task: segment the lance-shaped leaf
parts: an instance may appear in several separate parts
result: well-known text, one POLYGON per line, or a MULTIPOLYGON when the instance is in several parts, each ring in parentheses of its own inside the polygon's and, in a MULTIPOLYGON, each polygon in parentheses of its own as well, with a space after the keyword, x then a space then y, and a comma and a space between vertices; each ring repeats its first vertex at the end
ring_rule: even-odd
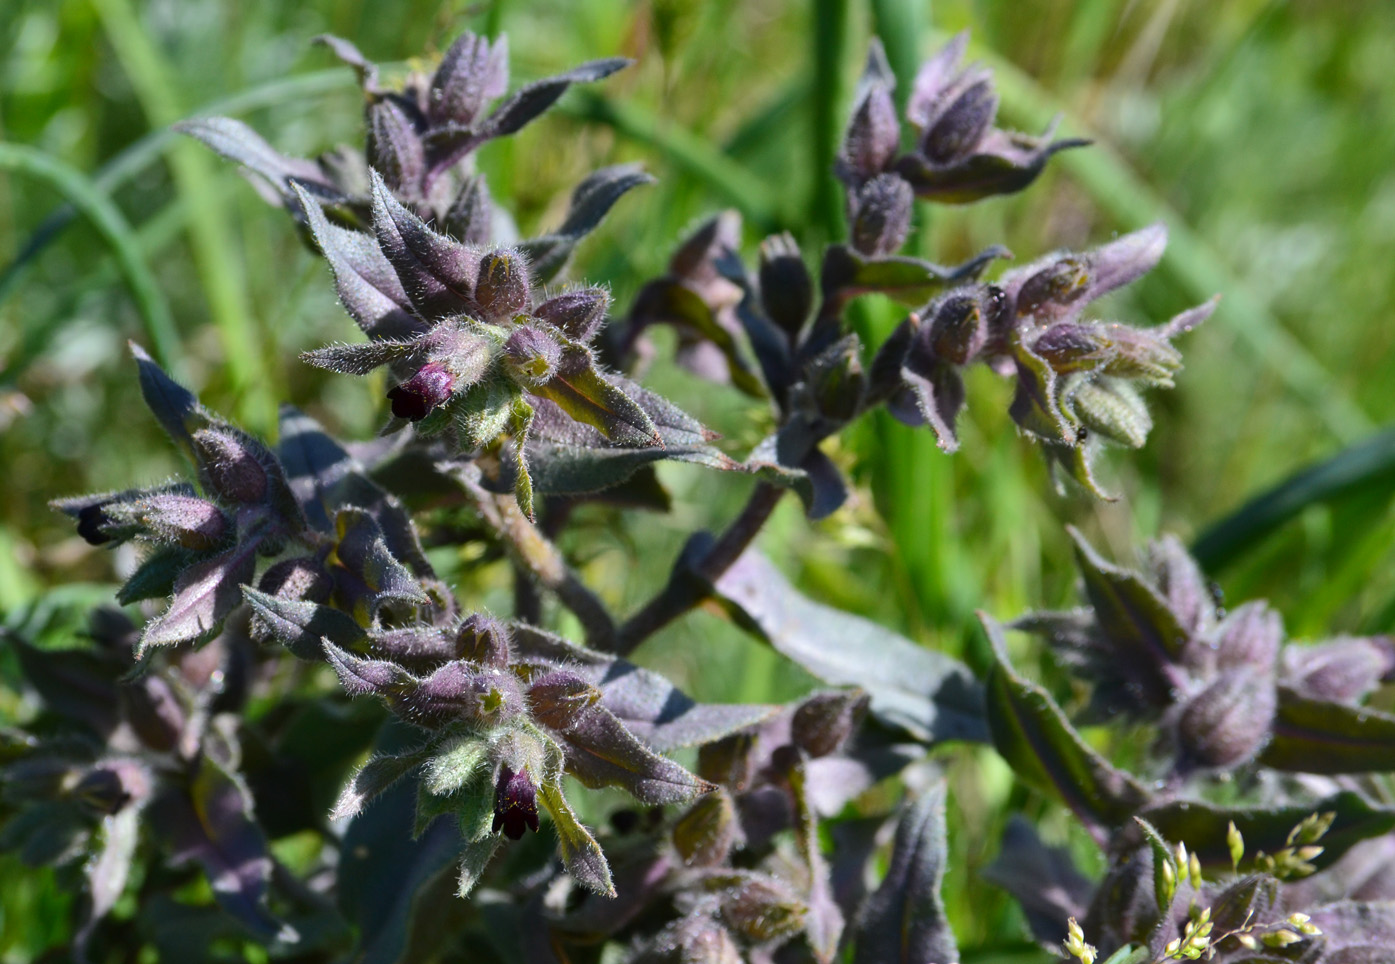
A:
POLYGON ((355 590, 366 589, 365 597, 346 600, 352 605, 365 604, 370 612, 375 612, 386 601, 400 601, 425 605, 429 600, 420 584, 404 564, 396 559, 389 548, 377 520, 367 511, 356 507, 341 510, 336 518, 338 537, 336 552, 343 569, 355 579, 355 590))
POLYGON ((791 751, 794 761, 785 771, 790 794, 793 799, 796 843, 807 874, 807 888, 805 896, 807 911, 803 921, 806 938, 818 964, 832 964, 844 931, 845 919, 834 897, 829 866, 822 853, 816 813, 813 806, 808 779, 808 758, 804 751, 785 747, 776 757, 777 766, 785 750, 791 751))
POLYGON ((396 361, 409 359, 421 352, 421 346, 413 341, 378 340, 366 343, 329 345, 301 353, 301 359, 311 365, 341 374, 366 375, 380 367, 396 361))
POLYGON ((129 805, 101 820, 99 850, 84 868, 90 902, 84 923, 74 938, 75 947, 82 949, 96 924, 107 915, 125 890, 139 839, 141 808, 129 805))
MULTIPOLYGON (((957 451, 959 444, 956 429, 957 416, 965 404, 966 394, 963 380, 957 367, 943 360, 927 357, 925 353, 912 350, 901 370, 901 378, 915 405, 914 414, 921 422, 929 425, 935 434, 938 447, 947 454, 957 451)), ((889 410, 893 416, 909 424, 915 424, 899 399, 893 397, 889 410)))
POLYGON ((1015 813, 1004 830, 1002 847, 997 858, 981 872, 985 879, 1011 893, 1021 906, 1034 938, 1043 945, 1058 945, 1067 938, 1069 918, 1083 919, 1088 910, 1095 885, 1077 869, 1068 852, 1063 848, 1049 847, 1041 840, 1032 824, 1015 813))
POLYGON ((558 835, 559 850, 565 867, 571 876, 596 894, 612 898, 616 896, 608 863, 599 845, 587 829, 578 821, 557 784, 545 783, 538 790, 539 799, 551 816, 558 835))
POLYGON ((1285 771, 1320 774, 1387 772, 1395 769, 1395 715, 1356 705, 1307 698, 1289 687, 1280 687, 1272 738, 1258 758, 1262 765, 1285 771))
POLYGON ((1188 634, 1164 599, 1139 573, 1112 565, 1101 557, 1073 526, 1069 531, 1075 543, 1077 562, 1084 579, 1085 589, 1102 632, 1124 652, 1132 651, 1161 667, 1180 659, 1188 634))
POLYGON ((580 708, 560 731, 565 745, 567 770, 589 787, 620 786, 642 803, 654 805, 686 802, 698 795, 714 789, 713 785, 695 776, 681 766, 649 749, 610 711, 601 705, 595 704, 580 708))
POLYGON ((211 425, 211 418, 193 394, 173 380, 142 348, 131 341, 129 347, 138 364, 139 382, 142 395, 147 405, 167 434, 193 458, 192 432, 211 425))
POLYGON ((747 551, 717 582, 713 589, 739 624, 828 684, 861 687, 870 697, 872 715, 925 741, 958 740, 987 741, 982 688, 967 667, 952 658, 923 647, 868 620, 819 604, 799 593, 773 564, 756 551, 747 551))
POLYGON ((601 704, 625 724, 629 730, 657 752, 667 752, 688 746, 703 745, 764 721, 779 710, 771 705, 724 705, 696 703, 662 675, 637 666, 625 660, 576 645, 552 633, 521 623, 512 623, 513 650, 516 661, 540 663, 552 667, 564 667, 596 685, 602 692, 601 704))
POLYGON ((802 416, 796 415, 774 434, 766 437, 750 453, 742 467, 767 481, 793 490, 803 503, 806 515, 811 520, 821 520, 839 509, 847 499, 847 485, 838 467, 817 446, 818 439, 802 416))
POLYGON ((190 785, 171 792, 155 802, 149 825, 168 840, 174 864, 195 861, 203 868, 216 900, 228 913, 261 939, 296 941, 296 933, 269 913, 265 901, 273 864, 265 835, 254 817, 252 796, 240 779, 205 754, 190 785))
POLYGON ((190 567, 175 580, 173 597, 169 606, 162 614, 147 624, 142 634, 137 655, 142 655, 152 647, 167 646, 200 641, 211 637, 242 599, 241 587, 252 580, 255 571, 256 555, 261 540, 254 538, 225 552, 190 567))
POLYGON ((338 820, 357 816, 367 804, 385 791, 400 779, 423 765, 430 757, 429 750, 421 750, 399 754, 383 754, 375 756, 356 772, 342 791, 330 814, 330 819, 338 820))
POLYGON ((1103 829, 1119 825, 1140 810, 1148 800, 1147 791, 1132 776, 1116 768, 1085 743, 1067 719, 1063 711, 1043 688, 1017 675, 1009 661, 1001 627, 985 613, 978 614, 992 647, 995 663, 987 682, 988 718, 995 746, 1020 778, 1042 790, 1057 794, 1097 836, 1103 836, 1103 829))
POLYGON ((1289 846, 1294 828, 1314 814, 1333 814, 1331 825, 1318 841, 1323 851, 1307 861, 1319 869, 1329 866, 1362 841, 1381 836, 1395 829, 1395 808, 1374 805, 1355 792, 1345 791, 1305 803, 1276 806, 1228 807, 1194 800, 1174 801, 1141 810, 1139 815, 1151 824, 1168 840, 1185 842, 1189 851, 1196 854, 1204 867, 1229 871, 1233 865, 1227 829, 1232 822, 1243 837, 1246 853, 1251 857, 1261 851, 1272 855, 1289 846))
POLYGON ((101 652, 88 649, 42 649, 34 646, 9 630, 0 629, 0 638, 15 652, 24 680, 39 696, 48 711, 83 725, 104 739, 119 722, 119 697, 116 682, 122 670, 101 652))
POLYGON ((573 191, 567 216, 556 232, 524 242, 520 247, 528 259, 532 276, 540 283, 548 283, 561 269, 577 243, 598 226, 610 209, 622 196, 633 188, 654 182, 654 178, 633 163, 603 168, 589 175, 573 191))
POLYGON ((117 604, 124 605, 147 599, 169 597, 173 592, 174 583, 180 574, 198 562, 208 557, 207 553, 192 552, 181 547, 167 547, 158 550, 146 557, 116 594, 117 604))
POLYGON ((564 346, 554 377, 542 385, 528 387, 531 393, 553 402, 575 420, 593 427, 611 441, 630 446, 663 446, 663 439, 653 421, 640 405, 623 390, 600 372, 589 349, 574 343, 564 346))
POLYGON ((1002 246, 992 246, 959 266, 947 268, 922 260, 899 256, 867 257, 841 244, 828 248, 822 269, 821 284, 826 305, 823 311, 835 313, 852 298, 866 293, 881 293, 906 305, 922 305, 949 286, 974 280, 995 259, 1011 256, 1002 246))
POLYGON ((338 296, 346 311, 370 338, 406 339, 425 333, 427 325, 410 313, 411 302, 397 274, 373 236, 343 228, 330 222, 315 198, 297 184, 295 189, 316 244, 328 262, 335 280, 338 296))
POLYGON ((419 315, 428 321, 436 321, 457 314, 480 314, 474 295, 482 253, 434 231, 398 201, 375 171, 373 175, 373 226, 381 251, 396 272, 403 288, 419 315))
POLYGON ((223 157, 240 165, 253 175, 263 188, 294 212, 297 198, 292 190, 299 184, 324 198, 342 203, 346 200, 334 186, 327 181, 319 167, 311 161, 284 155, 274 149, 258 134, 244 123, 231 118, 216 116, 190 119, 174 125, 174 129, 195 138, 223 157))
POLYGON ((345 650, 362 650, 367 641, 368 634, 351 616, 337 609, 305 600, 285 599, 262 592, 250 586, 242 586, 243 595, 274 640, 284 646, 300 659, 317 661, 323 658, 322 639, 328 639, 345 650))
POLYGON ((940 892, 947 855, 945 820, 945 786, 942 782, 929 789, 903 813, 896 831, 888 874, 869 900, 859 922, 854 964, 902 964, 906 962, 956 962, 959 958, 957 946, 947 920, 940 892))

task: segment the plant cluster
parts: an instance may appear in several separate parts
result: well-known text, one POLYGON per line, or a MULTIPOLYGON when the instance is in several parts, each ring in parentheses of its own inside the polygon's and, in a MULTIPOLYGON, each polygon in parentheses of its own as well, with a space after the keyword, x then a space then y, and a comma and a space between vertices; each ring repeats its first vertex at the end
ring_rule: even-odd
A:
POLYGON ((1102 849, 1108 870, 1092 882, 1021 820, 1011 824, 990 877, 1018 898, 1036 941, 1082 961, 1377 962, 1395 934, 1390 792, 1395 720, 1364 701, 1395 674, 1395 641, 1345 636, 1316 646, 1288 642, 1277 614, 1261 601, 1226 610, 1176 539, 1156 543, 1142 572, 1110 564, 1077 534, 1085 607, 1022 617, 1012 627, 1040 635, 1074 687, 1064 700, 1014 670, 998 623, 983 616, 994 664, 983 680, 958 661, 799 594, 751 544, 788 489, 815 520, 842 506, 849 488, 826 442, 881 407, 955 451, 966 367, 979 362, 1009 381, 1007 412, 1067 482, 1106 498, 1093 469, 1102 446, 1142 447, 1152 426, 1142 392, 1171 386, 1182 359, 1173 341, 1209 316, 1213 301, 1149 329, 1097 318, 1091 304, 1157 265, 1167 233, 1153 226, 1086 252, 1059 252, 984 280, 1001 247, 950 268, 898 254, 911 231, 914 199, 962 204, 1027 188, 1055 152, 1085 143, 1000 130, 991 75, 959 66, 968 38, 959 36, 918 72, 901 121, 886 60, 874 43, 835 167, 845 191, 849 237, 808 258, 789 233, 768 237, 748 265, 733 213, 700 224, 621 313, 604 287, 565 279, 570 254, 622 197, 651 179, 634 165, 605 168, 581 181, 555 231, 523 240, 473 164, 475 150, 530 123, 574 84, 602 80, 626 62, 599 60, 509 92, 507 46, 465 33, 429 73, 411 72, 395 86, 349 42, 322 38, 359 76, 365 101, 365 147, 288 158, 231 118, 191 119, 180 128, 238 165, 327 262, 341 303, 367 339, 308 351, 305 362, 346 375, 388 369, 382 436, 359 446, 336 442, 308 415, 285 406, 274 447, 220 418, 134 347, 143 399, 193 469, 190 479, 55 501, 93 546, 138 545, 141 560, 80 646, 55 649, 7 638, 37 699, 33 718, 3 732, 0 845, 83 886, 77 955, 105 961, 145 942, 178 957, 259 943, 276 959, 437 960, 720 964, 815 961, 954 963, 960 957, 941 905, 947 792, 928 751, 948 742, 990 743, 1023 781, 1061 799, 1102 849), (753 480, 748 504, 721 534, 694 533, 660 592, 623 620, 577 574, 556 541, 578 504, 661 511, 668 505, 653 465, 667 459, 753 480), (702 704, 628 657, 643 640, 707 602, 828 686, 785 706, 702 704), (673 329, 682 365, 768 405, 775 429, 740 458, 698 420, 638 381, 655 325, 673 329), (470 608, 433 571, 422 537, 457 532, 464 519, 515 566, 518 610, 507 620, 470 608), (882 344, 864 345, 848 320, 849 304, 864 293, 883 293, 911 310, 882 344), (1077 729, 1103 723, 1146 735, 1123 769, 1077 729), (585 638, 572 641, 540 625, 544 593, 573 615, 585 638), (574 808, 581 787, 618 789, 624 806, 600 796, 574 808))

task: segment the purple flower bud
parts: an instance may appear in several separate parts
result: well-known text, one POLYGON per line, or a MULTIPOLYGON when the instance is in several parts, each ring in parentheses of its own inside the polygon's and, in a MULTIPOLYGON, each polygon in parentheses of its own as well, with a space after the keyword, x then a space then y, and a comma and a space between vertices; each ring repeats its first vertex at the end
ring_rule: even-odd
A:
POLYGON ((732 883, 721 892, 720 916, 723 922, 734 932, 753 942, 774 941, 792 936, 802 930, 810 909, 790 886, 778 878, 762 873, 748 871, 734 873, 732 883))
POLYGON ((467 31, 458 38, 446 52, 431 81, 428 109, 432 120, 439 124, 451 123, 461 125, 472 124, 486 104, 505 93, 508 85, 508 54, 506 38, 501 36, 491 45, 488 39, 467 31))
POLYGON ((704 913, 695 912, 670 923, 656 933, 631 960, 635 964, 742 964, 744 958, 730 933, 721 924, 704 913))
POLYGON ((1040 323, 1050 321, 1067 314, 1090 290, 1090 274, 1084 258, 1071 255, 1060 258, 1026 278, 1017 291, 1016 310, 1019 317, 1033 317, 1040 323))
POLYGON ((912 188, 905 180, 894 174, 879 174, 860 187, 850 201, 851 234, 853 247, 862 254, 880 256, 895 253, 904 243, 909 231, 914 195, 912 188))
POLYGON ((899 149, 900 139, 900 128, 891 94, 885 83, 872 82, 856 108, 845 136, 839 160, 842 174, 858 183, 874 177, 887 169, 899 149))
POLYGON ((370 105, 368 109, 368 127, 367 152, 371 166, 381 174, 384 180, 395 192, 408 197, 416 197, 426 170, 425 151, 418 127, 413 118, 418 112, 414 105, 400 97, 390 95, 370 105))
POLYGON ((959 365, 967 364, 981 352, 988 338, 983 302, 986 289, 961 289, 946 296, 933 306, 930 322, 922 330, 934 357, 959 365))
POLYGON ((526 310, 530 302, 530 284, 526 264, 521 254, 515 251, 503 249, 485 253, 480 259, 475 294, 475 300, 488 319, 510 318, 526 310))
POLYGON ((231 534, 232 523, 218 506, 197 497, 171 493, 157 493, 146 498, 111 505, 106 513, 111 520, 139 528, 143 534, 159 542, 178 545, 195 550, 205 550, 219 545, 231 534))
POLYGON ((1222 674, 1216 681, 1191 698, 1178 717, 1177 735, 1182 765, 1187 767, 1224 768, 1243 764, 1254 757, 1269 739, 1277 703, 1277 690, 1272 677, 1246 670, 1232 670, 1222 674))
POLYGON ((1237 607, 1220 624, 1216 631, 1215 654, 1217 668, 1222 671, 1234 669, 1250 669, 1267 676, 1272 674, 1284 636, 1282 616, 1261 599, 1237 607))
POLYGON ((557 670, 546 674, 531 683, 527 692, 528 701, 534 719, 546 726, 564 732, 575 722, 578 715, 600 700, 601 692, 592 683, 575 673, 565 670, 557 670))
POLYGON ((538 832, 539 826, 536 791, 536 786, 527 771, 515 772, 505 763, 500 768, 496 783, 494 814, 491 832, 497 833, 502 831, 504 835, 515 841, 522 838, 526 829, 538 832))
POLYGON ((1033 351, 1050 365, 1053 370, 1061 374, 1077 371, 1088 371, 1098 369, 1112 354, 1112 342, 1102 326, 1075 322, 1059 322, 1044 330, 1032 345, 1033 351))
POLYGON ((504 355, 510 372, 526 386, 534 387, 544 385, 554 377, 561 358, 561 346, 543 329, 533 326, 523 326, 513 332, 504 345, 504 355))
POLYGON ((998 108, 998 98, 986 70, 965 78, 961 87, 925 132, 921 141, 921 151, 932 164, 947 165, 973 152, 991 126, 998 108))
POLYGON ((1177 537, 1168 534, 1151 545, 1149 552, 1149 565, 1154 574, 1158 590, 1167 601, 1169 607, 1184 630, 1195 635, 1207 634, 1215 626, 1217 603, 1205 576, 1177 537))
POLYGON ((725 789, 720 789, 700 797, 674 825, 672 834, 675 848, 686 864, 693 866, 714 866, 724 862, 735 843, 739 832, 734 805, 731 797, 725 789))
POLYGON ((237 433, 223 429, 212 428, 193 432, 192 442, 203 480, 211 493, 221 499, 242 504, 258 503, 265 497, 269 483, 267 470, 261 463, 252 447, 237 433))
POLYGON ((791 723, 791 739, 812 758, 822 757, 836 752, 846 744, 865 715, 869 704, 869 696, 864 692, 856 689, 848 691, 832 691, 813 694, 801 703, 793 715, 791 723))
POLYGON ((559 329, 572 339, 584 343, 589 342, 604 324, 610 296, 603 288, 589 287, 569 290, 542 303, 533 312, 534 317, 559 329))
POLYGON ((387 393, 394 416, 415 422, 423 420, 433 409, 450 399, 457 379, 440 363, 431 362, 422 367, 407 381, 393 388, 387 393))
POLYGON ((112 541, 112 536, 105 530, 115 522, 106 511, 111 502, 106 502, 86 506, 77 511, 77 533, 91 545, 98 546, 112 541))
POLYGON ((463 660, 454 660, 441 666, 419 684, 416 691, 395 708, 402 716, 425 725, 443 725, 456 721, 480 723, 495 723, 515 716, 523 710, 524 701, 514 676, 494 670, 482 670, 463 660))
POLYGON ((486 613, 473 613, 462 621, 456 633, 455 642, 456 656, 484 667, 503 668, 508 666, 510 658, 510 635, 506 626, 486 613))
POLYGON ((860 359, 860 342, 854 334, 837 342, 810 363, 809 378, 814 401, 821 416, 835 423, 842 424, 854 418, 861 405, 866 385, 866 379, 860 359))
POLYGON ((701 746, 698 752, 697 774, 704 779, 740 791, 745 790, 754 773, 754 762, 755 736, 748 732, 735 734, 701 746))
POLYGON ((812 278, 793 236, 786 232, 766 238, 761 245, 759 275, 761 301, 767 316, 774 322, 792 339, 797 337, 808 319, 813 305, 814 291, 812 278))
POLYGON ((1354 702, 1362 698, 1395 673, 1395 640, 1388 636, 1344 637, 1317 646, 1289 646, 1284 649, 1285 678, 1294 688, 1311 698, 1336 702, 1354 702))

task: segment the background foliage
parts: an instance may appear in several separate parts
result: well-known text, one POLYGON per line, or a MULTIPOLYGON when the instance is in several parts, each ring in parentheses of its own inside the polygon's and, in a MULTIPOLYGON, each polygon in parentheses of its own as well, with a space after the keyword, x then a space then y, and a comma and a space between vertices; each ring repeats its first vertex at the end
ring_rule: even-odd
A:
MULTIPOLYGON (((83 544, 46 504, 53 495, 156 481, 176 472, 176 455, 141 409, 123 343, 170 319, 182 376, 210 406, 264 432, 283 396, 345 438, 366 439, 377 429, 376 393, 301 364, 298 352, 340 338, 346 327, 322 266, 238 177, 195 145, 152 132, 191 112, 234 113, 300 156, 356 134, 361 100, 350 74, 306 38, 329 30, 384 62, 449 42, 462 28, 510 32, 518 79, 549 75, 584 59, 623 54, 640 62, 599 89, 572 91, 556 114, 479 156, 495 193, 511 197, 525 233, 559 221, 569 186, 600 164, 642 160, 660 182, 627 199, 579 254, 574 275, 611 283, 622 306, 638 280, 659 273, 676 237, 698 217, 726 205, 743 211, 750 240, 786 228, 805 244, 827 237, 841 214, 828 167, 868 36, 883 33, 896 71, 908 70, 950 32, 972 26, 975 55, 995 66, 1007 120, 1029 130, 1063 110, 1065 134, 1096 136, 1099 147, 1060 156, 1032 191, 959 209, 922 210, 912 250, 946 264, 1003 241, 1025 262, 1055 247, 1082 248, 1160 218, 1173 229, 1163 266, 1109 305, 1124 320, 1165 317, 1219 290, 1226 296, 1215 319, 1189 338, 1177 389, 1155 399, 1158 426, 1143 452, 1110 459, 1104 474, 1125 497, 1113 506, 1051 495, 1041 460, 1007 420, 1003 383, 976 371, 956 458, 940 455, 931 438, 879 416, 847 437, 838 459, 865 483, 845 509, 811 529, 788 499, 761 544, 806 591, 985 668, 990 658, 971 617, 976 607, 1008 619, 1030 608, 1068 605, 1075 572, 1061 518, 1077 523, 1115 559, 1163 530, 1200 544, 1202 560, 1230 598, 1268 596, 1294 636, 1395 627, 1393 441, 1379 433, 1395 406, 1388 314, 1395 303, 1395 177, 1387 166, 1395 143, 1395 82, 1387 68, 1395 11, 1386 3, 1086 0, 1082 2, 718 2, 268 3, 10 0, 0 21, 0 265, 20 257, 67 190, 110 197, 121 217, 104 233, 81 219, 0 282, 0 609, 6 624, 40 638, 71 632, 89 600, 110 598, 113 558, 83 544), (1337 460, 1234 519, 1251 498, 1321 460, 1337 460), (132 264, 149 269, 154 285, 131 285, 132 264), (33 600, 55 584, 68 588, 39 607, 33 600)), ((1078 833, 985 751, 957 753, 951 776, 948 912, 963 947, 1002 947, 982 960, 1012 960, 1019 910, 977 877, 1012 810, 1042 816, 1048 840, 1078 833)), ((620 532, 577 526, 586 577, 624 610, 646 597, 662 574, 632 565, 645 552, 671 559, 687 530, 731 516, 747 485, 665 463, 676 512, 620 532)), ((785 700, 813 683, 709 613, 695 613, 640 651, 700 700, 785 700)), ((60 936, 64 901, 44 875, 11 873, 0 860, 0 955, 22 961, 60 936)), ((765 431, 740 403, 664 365, 649 379, 745 452, 765 431)), ((431 558, 468 605, 508 610, 507 566, 468 567, 453 547, 435 547, 431 558)), ((900 315, 873 302, 859 322, 883 333, 900 315)))

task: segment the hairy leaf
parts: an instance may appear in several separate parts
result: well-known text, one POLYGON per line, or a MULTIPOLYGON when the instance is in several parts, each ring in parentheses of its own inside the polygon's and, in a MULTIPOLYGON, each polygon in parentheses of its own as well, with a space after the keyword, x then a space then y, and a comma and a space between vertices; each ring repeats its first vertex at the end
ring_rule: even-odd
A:
POLYGON ((1272 738, 1258 758, 1262 765, 1290 772, 1334 774, 1395 771, 1395 716, 1366 707, 1308 698, 1288 687, 1281 687, 1272 738))
POLYGON ((601 705, 590 705, 581 709, 560 732, 567 746, 566 765, 568 770, 589 787, 620 786, 642 803, 654 805, 687 802, 697 795, 712 790, 712 785, 690 773, 681 766, 649 749, 612 712, 601 705))
POLYGON ((563 223, 556 232, 524 242, 520 247, 529 260, 530 270, 539 283, 547 283, 561 270, 577 243, 597 227, 613 205, 626 193, 636 187, 654 182, 654 178, 633 163, 603 168, 591 174, 577 186, 573 193, 568 213, 563 223))
POLYGON ((420 750, 396 755, 386 754, 375 756, 356 772, 341 793, 330 814, 330 819, 337 820, 357 816, 367 804, 384 792, 398 780, 420 767, 430 758, 427 750, 420 750))
POLYGON ((557 832, 559 849, 564 865, 571 876, 595 893, 613 899, 616 895, 607 861, 599 845, 591 834, 577 819, 558 786, 554 784, 543 784, 538 791, 539 799, 551 816, 557 832))
POLYGON ((185 571, 175 580, 173 600, 164 612, 146 625, 139 644, 138 655, 153 647, 201 641, 212 636, 242 599, 241 586, 251 581, 255 571, 256 551, 261 541, 255 539, 194 565, 185 571))

